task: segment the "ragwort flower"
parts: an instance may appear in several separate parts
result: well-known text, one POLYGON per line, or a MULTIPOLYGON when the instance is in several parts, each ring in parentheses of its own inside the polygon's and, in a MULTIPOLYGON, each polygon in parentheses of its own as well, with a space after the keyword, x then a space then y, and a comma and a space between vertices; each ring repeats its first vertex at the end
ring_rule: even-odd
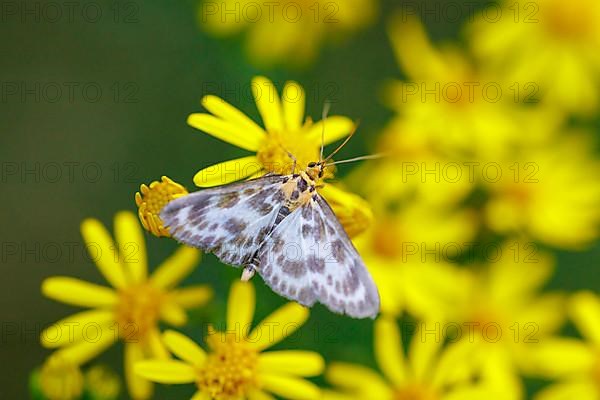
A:
MULTIPOLYGON (((471 379, 476 371, 476 365, 472 364, 473 357, 462 343, 456 343, 443 349, 443 340, 434 333, 423 332, 423 328, 432 324, 420 324, 411 341, 406 356, 402 341, 404 339, 395 321, 390 318, 382 317, 375 322, 375 353, 378 365, 385 377, 366 367, 345 363, 334 363, 329 366, 326 374, 328 381, 337 387, 346 398, 389 400, 422 400, 479 399, 490 398, 486 388, 483 384, 477 384, 471 379)), ((328 396, 334 400, 335 396, 328 396)))
MULTIPOLYGON (((355 125, 350 119, 340 116, 331 116, 314 124, 310 118, 304 119, 305 107, 305 96, 302 87, 294 82, 287 82, 280 97, 273 83, 263 77, 257 77, 251 82, 255 101, 265 126, 264 129, 234 107, 216 96, 209 95, 202 98, 202 104, 210 113, 195 113, 188 116, 188 122, 191 126, 240 148, 256 154, 227 161, 203 169, 194 176, 194 183, 200 187, 209 187, 226 184, 241 179, 260 176, 266 173, 291 174, 293 163, 290 154, 297 158, 296 169, 305 169, 310 162, 319 161, 323 130, 324 128, 324 146, 347 136, 353 131, 355 125)), ((372 218, 368 205, 359 197, 346 192, 322 180, 320 192, 328 201, 350 235, 359 233, 367 228, 372 218)), ((332 167, 327 167, 323 179, 329 179, 333 177, 334 172, 332 167)))
POLYGON ((141 376, 152 381, 168 384, 178 384, 195 383, 198 389, 192 400, 236 400, 246 398, 253 400, 274 399, 269 393, 288 399, 320 399, 320 392, 317 386, 303 378, 320 374, 325 366, 321 355, 310 351, 288 350, 263 352, 290 335, 305 322, 309 315, 309 310, 295 303, 288 303, 268 316, 252 330, 250 329, 254 314, 255 302, 255 290, 250 282, 236 282, 232 286, 228 302, 227 321, 227 332, 217 332, 210 326, 207 339, 208 352, 204 350, 188 337, 174 331, 165 331, 164 340, 169 350, 182 360, 148 360, 137 363, 135 370, 141 376))
POLYGON ((377 0, 335 0, 326 2, 318 1, 301 1, 285 0, 281 2, 270 2, 266 0, 252 1, 246 0, 240 1, 227 0, 220 2, 204 1, 198 11, 198 19, 201 26, 209 32, 217 36, 230 36, 244 30, 248 31, 245 40, 246 50, 252 62, 256 65, 267 67, 278 64, 285 64, 295 66, 306 66, 314 60, 324 42, 343 37, 372 23, 377 11, 377 0))
POLYGON ((135 399, 148 399, 152 392, 151 383, 134 375, 132 371, 134 362, 150 357, 169 358, 168 353, 161 339, 158 322, 163 321, 179 327, 188 321, 185 309, 205 304, 212 295, 212 290, 203 284, 175 290, 176 285, 194 269, 199 259, 199 251, 182 246, 149 276, 143 234, 134 214, 129 212, 116 213, 114 224, 116 243, 112 240, 108 231, 97 219, 86 219, 81 226, 81 231, 87 247, 99 270, 112 288, 89 283, 75 278, 58 276, 47 278, 42 284, 42 293, 48 297, 61 302, 91 309, 74 314, 61 320, 44 330, 41 335, 41 344, 48 348, 57 349, 54 356, 77 365, 86 363, 120 339, 125 343, 125 372, 130 395, 135 399))

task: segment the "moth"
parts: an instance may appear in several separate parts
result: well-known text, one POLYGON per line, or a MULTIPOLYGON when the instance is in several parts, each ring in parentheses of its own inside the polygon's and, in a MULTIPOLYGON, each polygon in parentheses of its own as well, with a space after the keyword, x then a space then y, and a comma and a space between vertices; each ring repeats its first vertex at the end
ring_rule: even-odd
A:
POLYGON ((318 192, 318 180, 322 177, 328 161, 337 151, 322 161, 308 163, 306 170, 295 173, 295 158, 291 175, 268 174, 259 178, 198 191, 172 201, 165 206, 160 216, 172 237, 185 244, 216 255, 223 263, 243 267, 242 280, 248 280, 256 273, 278 294, 309 307, 319 301, 334 312, 357 318, 374 317, 379 313, 380 301, 378 291, 360 256, 328 203, 318 192))

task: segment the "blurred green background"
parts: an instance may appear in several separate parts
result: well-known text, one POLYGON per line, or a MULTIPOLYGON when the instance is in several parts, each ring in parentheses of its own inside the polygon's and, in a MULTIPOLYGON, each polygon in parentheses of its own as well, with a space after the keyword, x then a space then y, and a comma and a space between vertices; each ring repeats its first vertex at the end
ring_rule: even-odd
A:
MULTIPOLYGON (((318 120, 325 100, 332 102, 332 111, 361 121, 359 133, 341 156, 364 154, 391 113, 379 103, 378 92, 382 78, 401 78, 381 18, 399 5, 397 1, 384 2, 378 23, 336 46, 326 46, 310 70, 257 70, 246 63, 241 46, 241 38, 219 40, 202 33, 195 18, 198 2, 126 2, 96 1, 104 16, 96 23, 86 22, 76 10, 72 23, 65 17, 56 22, 27 20, 4 13, 1 21, 0 68, 2 80, 0 159, 3 169, 0 183, 1 209, 2 277, 0 281, 0 399, 26 399, 27 376, 49 353, 38 344, 38 335, 45 326, 71 313, 74 308, 42 298, 39 290, 42 279, 52 275, 68 275, 103 283, 94 265, 85 255, 78 226, 83 218, 94 216, 110 227, 116 210, 135 210, 133 196, 140 185, 167 175, 193 191, 192 177, 197 170, 223 160, 242 156, 246 153, 187 126, 186 115, 201 110, 200 97, 210 93, 221 96, 258 121, 258 115, 249 91, 250 78, 260 73, 271 78, 280 89, 284 80, 295 79, 307 89, 307 114, 318 120), (32 89, 38 93, 12 94, 13 89, 32 89), (102 90, 95 102, 95 87, 102 90), (74 87, 71 99, 68 87, 74 87)), ((287 346, 320 350, 328 360, 347 360, 374 365, 371 353, 371 322, 350 320, 333 314, 316 305, 310 321, 287 346)), ((223 321, 228 285, 240 272, 219 264, 214 257, 206 255, 201 265, 188 281, 211 283, 215 289, 217 299, 209 308, 194 312, 194 323, 183 330, 197 339, 203 328, 199 321, 223 321)), ((552 286, 572 290, 582 288, 600 290, 599 243, 587 252, 559 254, 559 271, 552 286)), ((150 266, 157 265, 177 247, 174 241, 147 236, 150 266)), ((426 21, 433 39, 459 39, 460 22, 426 21)), ((283 301, 256 279, 259 319, 283 301)), ((100 360, 121 368, 122 356, 120 343, 101 356, 100 360)), ((168 393, 192 394, 193 388, 186 387, 168 393)), ((43 5, 35 2, 13 2, 17 7, 43 5)), ((159 387, 155 398, 164 398, 165 387, 159 387)), ((352 167, 341 167, 340 177, 352 167)))

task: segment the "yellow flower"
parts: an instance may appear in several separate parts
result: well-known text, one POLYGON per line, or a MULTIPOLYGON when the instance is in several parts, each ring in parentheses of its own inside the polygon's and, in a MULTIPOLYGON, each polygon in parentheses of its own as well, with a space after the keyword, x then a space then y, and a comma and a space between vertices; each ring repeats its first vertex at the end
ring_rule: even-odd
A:
MULTIPOLYGON (((539 293, 541 287, 551 278, 553 270, 553 260, 551 256, 541 251, 535 244, 522 241, 508 241, 501 245, 479 244, 479 252, 487 262, 486 267, 472 272, 468 284, 464 286, 459 299, 446 317, 453 336, 475 348, 483 359, 483 363, 493 364, 495 369, 515 378, 521 373, 532 374, 533 368, 530 353, 537 343, 545 342, 551 339, 562 325, 565 317, 564 296, 558 292, 539 293)), ((516 399, 520 396, 520 382, 513 380, 516 399)))
POLYGON ((600 98, 600 59, 597 52, 600 47, 600 4, 595 0, 576 0, 567 2, 560 0, 536 0, 523 2, 501 1, 501 7, 496 6, 488 15, 501 15, 501 18, 480 18, 468 29, 474 52, 486 63, 512 81, 535 83, 535 89, 544 100, 576 113, 591 114, 597 110, 600 98))
POLYGON ((162 342, 158 325, 160 320, 179 327, 187 322, 186 309, 204 304, 212 295, 212 290, 204 285, 193 286, 182 289, 175 289, 176 285, 193 270, 199 259, 199 251, 182 246, 158 267, 152 275, 148 276, 145 244, 142 231, 133 213, 121 212, 116 214, 114 224, 116 243, 112 240, 108 231, 97 219, 86 219, 81 226, 82 235, 91 257, 104 277, 113 288, 98 285, 69 277, 51 277, 42 282, 42 293, 48 297, 61 302, 92 309, 74 314, 61 320, 44 330, 41 335, 41 342, 46 348, 58 349, 54 355, 77 365, 83 365, 120 339, 125 343, 125 371, 130 395, 135 399, 146 399, 151 396, 152 388, 150 383, 133 375, 132 369, 135 362, 150 356, 168 358, 168 353, 162 342))
POLYGON ((449 156, 452 160, 477 159, 493 160, 502 155, 509 154, 515 144, 543 141, 553 131, 547 128, 554 126, 561 114, 551 113, 543 107, 520 107, 511 88, 512 84, 496 75, 492 75, 469 59, 468 55, 451 46, 436 48, 429 39, 422 24, 415 19, 403 15, 392 19, 389 28, 392 45, 399 63, 408 78, 406 82, 394 82, 387 85, 383 94, 385 102, 398 113, 391 123, 392 128, 410 133, 412 137, 421 136, 420 142, 449 156))
POLYGON ((50 356, 44 363, 37 375, 35 384, 46 398, 50 400, 76 400, 81 398, 84 388, 84 378, 79 366, 61 358, 56 356, 50 356))
MULTIPOLYGON (((187 118, 190 125, 217 138, 256 154, 217 164, 201 170, 194 176, 194 183, 200 187, 209 187, 226 184, 241 179, 260 176, 265 173, 288 174, 292 173, 293 162, 288 152, 297 159, 296 171, 305 169, 310 162, 319 161, 323 129, 325 145, 332 143, 350 134, 356 125, 350 119, 340 116, 331 116, 324 120, 313 124, 310 118, 304 119, 305 95, 302 87, 294 82, 286 82, 281 99, 273 83, 263 77, 257 77, 251 82, 255 101, 265 126, 265 130, 238 110, 220 98, 210 95, 202 98, 202 104, 211 114, 201 113, 192 114, 187 118)), ((371 218, 370 211, 363 200, 332 185, 320 182, 324 186, 318 190, 328 201, 349 234, 355 234, 367 228, 371 218)), ((333 168, 327 168, 323 179, 333 178, 333 168)))
POLYGON ((106 366, 100 365, 94 365, 86 371, 84 376, 86 389, 92 396, 95 399, 104 400, 117 399, 121 390, 121 383, 119 378, 116 373, 106 366))
POLYGON ((317 386, 302 378, 319 375, 324 367, 324 361, 319 354, 308 351, 286 350, 265 352, 263 351, 290 335, 305 322, 309 315, 309 310, 295 303, 289 303, 283 306, 264 319, 258 326, 250 330, 255 308, 255 292, 252 284, 245 282, 236 282, 232 286, 228 302, 227 325, 227 332, 217 332, 211 326, 207 340, 208 351, 204 350, 189 338, 174 331, 165 332, 164 341, 171 352, 182 360, 148 360, 137 363, 135 370, 140 376, 153 381, 168 384, 195 383, 198 389, 192 400, 235 400, 245 398, 252 400, 272 399, 268 392, 287 399, 317 399, 321 395, 317 386))
MULTIPOLYGON (((415 316, 424 318, 442 316, 453 306, 452 301, 465 288, 464 274, 450 263, 452 259, 467 251, 465 244, 472 241, 477 227, 475 216, 471 211, 432 207, 422 203, 412 203, 392 212, 380 212, 376 214, 376 221, 372 228, 354 242, 376 283, 380 294, 382 312, 394 315, 400 315, 406 311, 415 316)), ((373 194, 374 199, 368 199, 377 205, 377 196, 373 194)))
POLYGON ((140 187, 140 192, 136 192, 135 197, 135 201, 138 208, 138 216, 144 228, 153 234, 158 237, 163 236, 170 236, 167 228, 165 228, 160 216, 160 212, 165 205, 172 200, 182 196, 188 194, 187 190, 181 185, 171 180, 171 179, 163 175, 161 182, 155 181, 148 186, 143 183, 140 187))
POLYGON ((378 149, 389 156, 377 163, 366 163, 350 175, 350 180, 363 190, 364 195, 375 209, 385 209, 391 204, 406 200, 442 207, 459 204, 473 191, 475 181, 469 174, 468 165, 458 159, 450 159, 439 152, 427 139, 418 128, 412 129, 408 128, 405 122, 397 118, 383 131, 378 143, 378 149))
POLYGON ((450 159, 439 156, 417 131, 392 128, 386 131, 377 146, 390 155, 379 162, 366 164, 352 173, 347 181, 365 197, 374 210, 375 222, 366 234, 354 241, 378 287, 381 298, 381 308, 384 313, 399 315, 406 311, 421 318, 428 318, 443 315, 447 309, 452 307, 452 300, 463 288, 463 274, 449 262, 466 251, 465 244, 473 240, 479 225, 477 215, 473 210, 457 207, 474 187, 474 183, 464 171, 460 172, 462 178, 456 179, 456 167, 451 173, 445 165, 450 159))
POLYGON ((366 367, 344 363, 331 363, 326 374, 328 381, 339 388, 344 395, 357 399, 398 400, 425 400, 478 399, 491 398, 483 385, 473 383, 470 379, 473 375, 476 366, 471 364, 471 355, 466 347, 461 343, 452 344, 442 350, 443 341, 433 333, 426 332, 432 324, 420 323, 408 347, 408 353, 405 357, 403 338, 395 321, 390 318, 382 317, 375 322, 375 342, 374 347, 377 364, 385 377, 366 367))
POLYGON ((534 359, 540 372, 547 377, 560 380, 559 382, 551 385, 536 395, 535 400, 560 400, 564 399, 593 400, 600 398, 600 297, 595 293, 584 291, 574 295, 570 302, 569 313, 584 340, 572 338, 561 338, 540 342, 534 354, 534 359))
POLYGON ((251 61, 257 66, 266 67, 282 64, 303 67, 314 61, 321 46, 327 41, 343 37, 372 23, 377 13, 377 0, 334 0, 326 2, 303 1, 295 2, 291 0, 275 3, 267 0, 253 1, 246 0, 242 1, 227 0, 220 2, 203 1, 198 11, 198 20, 201 26, 209 32, 217 36, 230 36, 246 29, 247 33, 245 46, 251 61))
POLYGON ((490 197, 485 207, 485 220, 490 228, 502 234, 518 233, 560 248, 579 249, 593 242, 599 235, 598 227, 600 217, 600 162, 590 154, 591 143, 589 137, 577 135, 573 134, 551 145, 515 153, 513 157, 491 169, 488 177, 483 180, 490 197), (499 170, 502 176, 496 175, 499 170))

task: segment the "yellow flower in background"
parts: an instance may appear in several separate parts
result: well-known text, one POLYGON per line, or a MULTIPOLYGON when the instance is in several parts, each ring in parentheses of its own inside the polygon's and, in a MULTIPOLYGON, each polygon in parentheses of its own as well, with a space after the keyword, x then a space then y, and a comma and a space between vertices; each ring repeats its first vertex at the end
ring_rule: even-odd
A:
MULTIPOLYGON (((296 171, 305 169, 310 162, 319 161, 323 130, 325 146, 349 135, 355 128, 355 124, 348 118, 340 116, 331 116, 315 124, 310 118, 305 118, 305 96, 303 88, 295 82, 287 82, 280 97, 273 83, 263 77, 256 77, 251 84, 255 101, 265 126, 264 129, 236 108, 216 96, 209 95, 202 98, 202 104, 210 113, 195 113, 188 116, 188 124, 219 139, 256 154, 231 160, 202 169, 194 177, 194 183, 200 187, 209 187, 226 184, 241 179, 261 176, 266 173, 291 174, 293 162, 288 152, 297 159, 296 171)), ((323 187, 318 190, 328 201, 349 234, 356 234, 366 229, 372 218, 370 211, 363 199, 322 181, 323 187)), ((323 179, 333 178, 333 168, 326 168, 323 179)))
POLYGON ((380 294, 382 312, 397 315, 407 311, 412 315, 424 318, 444 315, 453 306, 453 301, 464 288, 464 274, 449 261, 467 249, 464 244, 473 240, 477 225, 474 213, 466 211, 436 208, 419 203, 415 203, 402 208, 394 213, 377 214, 376 222, 366 234, 354 241, 376 283, 380 294))
POLYGON ((164 332, 164 340, 169 350, 182 360, 148 360, 137 363, 135 369, 140 376, 153 381, 168 384, 178 384, 195 383, 198 389, 192 400, 234 400, 246 398, 252 400, 274 399, 269 393, 288 399, 320 399, 320 392, 317 386, 302 378, 320 375, 324 368, 324 361, 318 353, 298 350, 264 351, 292 334, 307 320, 309 313, 307 309, 295 303, 288 303, 275 311, 251 330, 255 306, 255 290, 250 282, 235 282, 231 288, 228 303, 226 332, 217 332, 211 326, 207 339, 208 351, 204 350, 188 337, 173 331, 164 332))
POLYGON ((475 63, 463 52, 457 48, 449 46, 434 47, 419 20, 401 15, 391 19, 389 32, 395 54, 402 69, 408 78, 405 82, 395 81, 385 86, 383 95, 385 103, 399 114, 390 123, 406 131, 416 131, 412 137, 422 136, 420 141, 454 160, 475 159, 493 160, 510 153, 514 144, 538 142, 546 139, 561 114, 551 113, 543 107, 521 107, 519 98, 515 99, 515 88, 511 82, 489 73, 475 63))
POLYGON ((32 377, 32 388, 34 392, 38 391, 46 398, 52 400, 77 400, 81 398, 84 390, 84 378, 79 366, 61 358, 54 356, 50 356, 44 363, 38 372, 34 373, 32 377))
POLYGON ((326 42, 348 36, 351 32, 359 30, 373 23, 377 12, 378 0, 293 1, 289 0, 275 3, 264 0, 256 1, 245 0, 241 1, 227 0, 216 2, 203 0, 198 11, 198 20, 202 28, 216 36, 224 37, 234 35, 246 30, 245 46, 251 62, 258 66, 265 67, 282 64, 301 67, 309 65, 316 57, 321 46, 326 42))
POLYGON ((93 365, 83 373, 78 364, 52 354, 46 360, 41 368, 34 370, 30 377, 30 391, 32 399, 63 400, 79 400, 83 399, 104 400, 116 400, 120 394, 121 386, 120 380, 116 373, 106 366, 102 365, 93 365))
POLYGON ((472 192, 476 181, 470 172, 468 164, 459 159, 447 158, 423 133, 420 126, 411 126, 411 121, 395 118, 384 130, 378 140, 377 150, 389 156, 377 163, 364 164, 359 172, 353 173, 363 182, 359 185, 371 196, 367 196, 373 207, 377 208, 379 202, 387 203, 395 201, 407 200, 417 202, 421 202, 440 207, 459 204, 472 192))
POLYGON ((427 333, 426 329, 434 325, 420 323, 408 347, 407 356, 403 347, 404 332, 400 332, 394 319, 382 317, 375 322, 375 342, 374 347, 377 363, 384 376, 366 367, 347 363, 333 363, 329 365, 326 375, 328 381, 339 389, 342 395, 357 399, 400 400, 470 400, 490 398, 484 386, 475 383, 472 379, 476 366, 471 363, 472 357, 467 347, 460 343, 453 344, 443 349, 444 340, 434 333, 427 333))
POLYGON ((138 208, 138 216, 143 227, 148 231, 158 237, 164 236, 169 237, 168 228, 165 228, 160 216, 160 212, 165 205, 172 200, 182 196, 188 194, 187 190, 181 185, 175 182, 166 176, 162 176, 161 181, 154 181, 149 185, 142 184, 140 187, 140 192, 136 192, 135 197, 135 201, 138 208))
POLYGON ((595 293, 584 291, 574 295, 570 302, 569 313, 571 318, 583 337, 584 341, 573 338, 561 338, 540 342, 533 356, 539 371, 545 376, 559 381, 544 389, 535 396, 535 400, 562 400, 566 399, 589 400, 597 400, 600 396, 600 297, 595 293))
MULTIPOLYGON (((549 281, 554 270, 554 259, 548 254, 543 252, 533 243, 516 240, 506 242, 502 245, 480 244, 479 251, 487 262, 484 268, 473 271, 469 284, 463 287, 460 299, 455 304, 447 318, 450 336, 456 336, 454 340, 466 342, 476 350, 485 363, 491 363, 506 375, 516 377, 521 373, 532 374, 534 369, 529 355, 536 344, 548 341, 561 327, 565 319, 564 294, 555 292, 540 293, 541 288, 549 281)), ((519 387, 513 387, 511 391, 519 393, 519 387)))
POLYGON ((599 234, 600 210, 600 161, 593 158, 590 150, 593 146, 589 136, 573 134, 564 138, 552 145, 519 152, 511 158, 491 169, 484 182, 490 198, 485 207, 485 220, 490 228, 502 234, 518 233, 560 248, 580 249, 597 239, 599 234))
POLYGON ((575 113, 589 115, 597 111, 600 100, 600 58, 597 53, 600 46, 600 4, 595 0, 575 0, 567 2, 560 0, 536 0, 524 2, 517 2, 506 0, 489 12, 490 17, 480 18, 467 29, 473 50, 483 62, 513 81, 535 83, 540 96, 546 101, 575 113), (492 17, 500 14, 500 18, 492 17))
POLYGON ((106 366, 102 365, 96 365, 89 368, 84 374, 84 378, 86 389, 92 396, 95 399, 108 400, 113 399, 117 399, 121 390, 121 383, 119 378, 116 373, 106 366))
POLYGON ((102 223, 95 219, 85 219, 81 226, 81 232, 91 257, 104 277, 113 288, 98 285, 73 278, 60 276, 47 278, 42 284, 42 292, 45 296, 64 303, 92 309, 74 314, 59 321, 44 330, 41 335, 41 342, 44 347, 56 349, 55 356, 77 365, 86 363, 120 339, 125 343, 125 372, 130 396, 135 399, 148 399, 152 393, 151 383, 133 375, 132 370, 134 362, 150 357, 169 358, 168 353, 161 339, 159 328, 159 320, 177 326, 187 323, 186 309, 205 304, 212 295, 212 290, 204 285, 191 286, 183 289, 175 289, 176 285, 194 269, 199 260, 199 252, 193 248, 181 247, 149 276, 143 234, 135 215, 130 212, 118 212, 115 217, 114 225, 116 244, 102 223))

